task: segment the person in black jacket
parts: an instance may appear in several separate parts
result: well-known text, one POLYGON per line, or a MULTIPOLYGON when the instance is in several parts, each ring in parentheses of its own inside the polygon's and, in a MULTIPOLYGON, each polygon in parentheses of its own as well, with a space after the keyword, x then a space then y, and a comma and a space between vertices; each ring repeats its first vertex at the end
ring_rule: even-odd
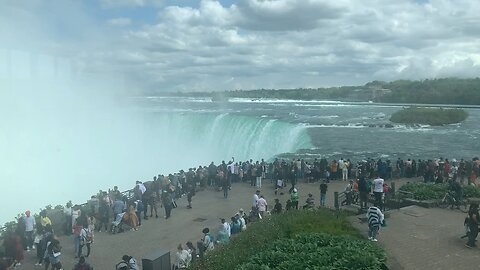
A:
POLYGON ((469 225, 468 241, 465 246, 471 248, 476 246, 475 244, 475 240, 477 236, 479 231, 478 227, 479 223, 479 205, 473 202, 470 206, 468 214, 468 227, 469 225))
POLYGON ((360 205, 362 209, 366 209, 367 208, 368 196, 369 191, 367 187, 367 183, 364 175, 361 175, 358 182, 358 187, 360 198, 360 205))

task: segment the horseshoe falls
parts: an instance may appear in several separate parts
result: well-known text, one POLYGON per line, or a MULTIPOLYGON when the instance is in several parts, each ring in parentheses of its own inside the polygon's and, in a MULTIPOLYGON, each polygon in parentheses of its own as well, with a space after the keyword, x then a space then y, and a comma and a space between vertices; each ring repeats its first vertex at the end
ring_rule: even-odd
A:
POLYGON ((155 148, 162 149, 169 149, 166 151, 180 151, 190 157, 185 157, 188 161, 182 165, 187 166, 205 164, 211 161, 217 162, 223 159, 229 160, 232 156, 237 160, 256 159, 258 160, 262 158, 269 159, 279 154, 295 152, 300 149, 311 147, 310 139, 305 126, 301 124, 292 124, 280 120, 249 116, 236 115, 225 113, 217 115, 213 114, 162 114, 154 114, 151 120, 154 132, 160 136, 155 148))

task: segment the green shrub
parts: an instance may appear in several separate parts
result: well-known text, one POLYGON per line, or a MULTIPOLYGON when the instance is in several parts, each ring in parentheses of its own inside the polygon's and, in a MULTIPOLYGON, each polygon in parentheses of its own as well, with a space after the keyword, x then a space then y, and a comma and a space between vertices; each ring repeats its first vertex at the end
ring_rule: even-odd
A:
POLYGON ((318 233, 322 232, 337 235, 348 235, 359 238, 359 234, 346 219, 346 213, 341 213, 337 216, 336 212, 325 209, 310 211, 290 211, 286 213, 278 215, 273 215, 269 218, 253 223, 248 224, 247 230, 233 237, 226 248, 218 248, 208 254, 203 260, 191 266, 190 269, 207 269, 212 270, 219 269, 232 269, 232 266, 243 264, 253 256, 271 245, 276 240, 286 238, 292 238, 301 233, 318 233))
MULTIPOLYGON (((414 199, 419 200, 423 200, 442 199, 448 189, 448 184, 446 183, 439 184, 431 183, 416 182, 414 183, 410 183, 403 185, 399 190, 413 193, 414 199)), ((468 198, 475 197, 480 198, 480 189, 476 187, 472 186, 463 186, 464 194, 464 198, 468 198)))
POLYGON ((447 190, 448 186, 447 184, 424 183, 424 182, 413 182, 415 183, 410 183, 403 185, 399 190, 413 193, 414 199, 418 200, 422 200, 441 199, 445 194, 447 190))
POLYGON ((384 252, 378 246, 355 237, 342 235, 338 236, 321 233, 309 233, 298 235, 292 239, 280 239, 273 242, 268 249, 253 256, 245 263, 234 268, 240 270, 273 269, 285 270, 296 269, 302 270, 309 269, 381 269, 386 260, 384 252))
POLYGON ((396 112, 391 115, 390 121, 397 123, 412 124, 426 124, 434 126, 437 126, 462 122, 468 117, 468 113, 461 109, 454 109, 432 108, 425 108, 411 107, 396 112))

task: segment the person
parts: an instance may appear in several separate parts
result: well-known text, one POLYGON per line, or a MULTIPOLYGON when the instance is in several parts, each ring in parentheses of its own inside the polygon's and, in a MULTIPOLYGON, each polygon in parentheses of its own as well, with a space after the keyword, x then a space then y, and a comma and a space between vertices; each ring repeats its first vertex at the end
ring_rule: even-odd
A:
POLYGON ((244 231, 245 231, 247 227, 246 224, 247 223, 246 218, 246 214, 244 212, 243 208, 240 208, 238 213, 239 219, 241 226, 241 230, 244 231))
POLYGON ((98 232, 101 232, 103 226, 105 231, 108 231, 109 213, 109 208, 107 203, 105 200, 101 200, 100 203, 99 208, 98 223, 98 227, 97 225, 98 232))
POLYGON ((79 219, 78 217, 77 219, 74 223, 73 228, 74 246, 75 258, 78 258, 80 252, 81 240, 80 234, 83 229, 83 224, 78 221, 79 219))
POLYGON ((380 178, 380 177, 377 173, 377 177, 374 179, 373 184, 373 191, 375 202, 378 207, 382 208, 383 204, 382 201, 383 191, 384 179, 380 178))
POLYGON ((84 256, 81 256, 78 263, 74 266, 73 270, 93 270, 93 267, 89 265, 86 261, 84 256))
POLYGON ((219 227, 218 233, 217 234, 216 243, 224 245, 228 243, 229 241, 229 235, 227 231, 227 230, 223 224, 222 223, 219 227))
POLYGON ((184 269, 188 268, 189 265, 192 258, 190 253, 187 250, 183 249, 182 245, 180 243, 177 247, 177 250, 175 258, 175 269, 184 269))
POLYGON ((70 201, 68 201, 63 211, 65 219, 65 232, 64 230, 65 235, 71 235, 72 233, 72 202, 70 201))
POLYGON ((142 200, 137 199, 134 203, 135 212, 138 219, 138 226, 140 226, 142 225, 141 220, 142 213, 144 209, 144 205, 142 200))
POLYGON ((298 203, 299 197, 298 190, 295 188, 294 188, 291 193, 291 197, 290 199, 292 206, 292 208, 294 208, 298 210, 298 203))
POLYGON ((192 199, 195 194, 195 187, 193 183, 188 183, 187 186, 187 198, 188 204, 187 208, 189 209, 192 209, 192 199))
POLYGON ((124 201, 122 201, 120 196, 116 196, 114 202, 112 206, 113 214, 113 219, 115 220, 119 214, 123 213, 125 208, 126 208, 125 205, 124 201))
POLYGON ((309 193, 307 198, 306 203, 303 207, 303 209, 312 209, 316 206, 315 205, 313 194, 309 193))
POLYGON ((321 184, 320 185, 320 206, 324 207, 325 205, 326 195, 328 187, 326 180, 323 180, 321 184))
MULTIPOLYGON (((451 179, 449 182, 448 190, 453 193, 453 196, 455 200, 456 207, 459 208, 460 204, 460 203, 463 199, 463 189, 461 185, 458 182, 451 179)), ((453 208, 453 205, 452 206, 453 208)))
POLYGON ((260 192, 260 190, 255 190, 257 191, 253 194, 252 201, 252 211, 257 211, 257 202, 259 198, 260 192))
POLYGON ((342 201, 341 205, 350 205, 352 202, 353 179, 352 181, 351 179, 345 188, 344 192, 345 194, 345 199, 346 200, 342 201))
POLYGON ((130 227, 131 226, 133 231, 137 231, 138 229, 139 221, 138 217, 136 213, 135 205, 131 203, 128 209, 128 215, 130 223, 130 227))
POLYGON ((137 263, 137 261, 131 256, 127 255, 123 255, 121 260, 127 264, 129 268, 126 268, 126 270, 139 270, 137 263))
POLYGON ((380 209, 378 208, 378 204, 376 203, 375 202, 374 206, 369 207, 366 214, 368 221, 368 239, 375 242, 377 241, 376 236, 379 230, 381 225, 384 221, 384 216, 380 209))
POLYGON ((231 237, 231 227, 229 223, 223 218, 222 217, 221 222, 222 226, 224 226, 226 233, 227 231, 228 237, 231 237))
POLYGON ((282 213, 282 205, 277 197, 276 199, 275 197, 275 203, 274 207, 272 211, 272 214, 278 214, 282 213))
POLYGON ((467 222, 469 230, 468 237, 468 241, 465 246, 469 248, 475 247, 476 246, 475 241, 478 235, 479 229, 478 230, 479 220, 479 205, 476 203, 472 203, 469 208, 468 217, 468 222, 467 222))
POLYGON ((48 260, 45 265, 45 269, 48 269, 49 264, 51 264, 52 268, 52 270, 60 270, 62 269, 61 256, 61 248, 60 243, 57 238, 53 238, 48 244, 47 242, 47 248, 46 252, 48 260))
POLYGON ((77 257, 81 257, 83 248, 86 244, 87 247, 87 253, 85 257, 89 257, 91 250, 91 245, 93 242, 93 232, 89 227, 84 225, 80 232, 79 239, 80 237, 80 243, 77 257))
POLYGON ((195 259, 196 261, 197 255, 197 249, 196 249, 191 241, 188 241, 186 244, 187 248, 188 248, 187 250, 190 255, 190 256, 192 263, 195 259))
POLYGON ((47 217, 47 212, 46 210, 42 210, 40 213, 40 222, 43 227, 46 227, 48 225, 52 225, 52 223, 48 216, 47 217))
POLYGON ((239 233, 241 230, 241 224, 239 220, 237 215, 231 217, 231 221, 230 226, 231 235, 239 233))
POLYGON ((268 210, 268 206, 267 202, 262 194, 260 197, 257 202, 257 206, 259 213, 259 217, 263 219, 264 217, 264 213, 268 210))
POLYGON ((171 214, 171 211, 173 207, 172 204, 172 198, 170 192, 166 190, 165 189, 162 193, 162 199, 161 197, 163 207, 165 208, 165 219, 166 219, 170 218, 171 214))
POLYGON ((33 244, 33 240, 34 229, 36 225, 35 219, 32 215, 31 217, 31 213, 28 209, 25 213, 24 222, 25 227, 26 247, 27 251, 29 251, 31 249, 35 249, 35 247, 33 244))
POLYGON ((72 209, 71 215, 72 221, 71 220, 72 228, 72 234, 74 231, 73 227, 74 227, 76 223, 78 218, 80 217, 81 213, 81 209, 79 205, 75 205, 72 209))
POLYGON ((199 244, 200 257, 203 257, 204 254, 214 249, 214 243, 212 238, 209 232, 210 232, 209 228, 205 228, 201 231, 204 235, 199 244))
POLYGON ((361 175, 358 182, 358 187, 360 198, 360 205, 361 209, 365 209, 367 208, 368 194, 369 193, 368 191, 367 182, 364 175, 361 175))

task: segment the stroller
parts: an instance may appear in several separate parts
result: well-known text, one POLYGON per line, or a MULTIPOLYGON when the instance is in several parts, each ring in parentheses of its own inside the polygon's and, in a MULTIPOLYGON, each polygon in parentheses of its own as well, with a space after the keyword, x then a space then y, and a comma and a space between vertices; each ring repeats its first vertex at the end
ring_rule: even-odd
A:
POLYGON ((129 222, 129 217, 128 213, 124 212, 123 213, 117 214, 117 215, 114 221, 113 220, 110 229, 110 233, 114 234, 123 232, 124 230, 123 225, 126 224, 128 225, 126 226, 130 226, 128 220, 129 222))

